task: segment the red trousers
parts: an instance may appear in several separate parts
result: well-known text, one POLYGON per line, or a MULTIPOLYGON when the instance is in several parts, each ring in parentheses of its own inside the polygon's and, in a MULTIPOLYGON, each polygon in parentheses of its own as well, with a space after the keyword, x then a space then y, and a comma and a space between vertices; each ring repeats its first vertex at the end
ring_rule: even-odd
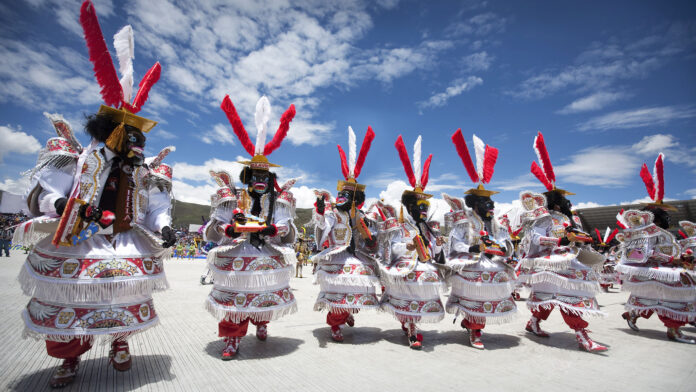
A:
MULTIPOLYGON (((680 328, 687 324, 685 322, 676 320, 666 316, 661 315, 657 314, 659 318, 667 328, 680 328)), ((642 317, 647 319, 651 317, 653 313, 652 310, 645 312, 639 312, 638 314, 642 317)))
POLYGON ((45 340, 46 344, 47 354, 52 357, 63 359, 76 358, 87 351, 92 347, 92 344, 87 340, 80 342, 80 339, 73 339, 68 342, 60 342, 45 340))
POLYGON ((461 325, 465 328, 473 330, 481 330, 485 328, 485 320, 484 323, 477 323, 473 321, 472 321, 465 319, 467 318, 463 319, 461 325))
POLYGON ((339 329, 339 326, 346 323, 351 314, 350 312, 336 312, 328 311, 326 319, 326 323, 330 326, 333 331, 339 329))
MULTIPOLYGON (((563 318, 566 324, 573 330, 582 329, 586 328, 589 324, 579 316, 568 312, 561 308, 560 310, 563 318)), ((533 316, 541 320, 546 320, 549 316, 554 306, 552 306, 547 309, 541 307, 537 310, 532 310, 533 316)))
POLYGON ((257 326, 268 324, 268 321, 255 321, 248 318, 239 323, 234 323, 230 321, 226 320, 219 322, 219 337, 244 337, 247 333, 248 326, 249 322, 257 326))

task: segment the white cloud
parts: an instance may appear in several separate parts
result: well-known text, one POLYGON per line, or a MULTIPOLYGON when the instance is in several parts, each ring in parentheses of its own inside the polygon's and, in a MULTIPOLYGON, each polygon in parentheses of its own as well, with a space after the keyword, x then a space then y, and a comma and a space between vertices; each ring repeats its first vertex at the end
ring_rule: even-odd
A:
POLYGON ((639 158, 625 147, 607 146, 596 146, 581 150, 569 158, 569 162, 562 165, 555 166, 554 170, 557 175, 563 178, 562 182, 571 182, 591 186, 618 187, 627 184, 630 179, 638 174, 639 158))
MULTIPOLYGON (((31 5, 37 8, 50 9, 56 21, 65 29, 81 37, 83 35, 83 31, 79 23, 79 11, 83 0, 25 0, 31 5)), ((110 0, 94 0, 95 8, 99 19, 113 15, 113 2, 110 0)))
POLYGON ((450 35, 455 36, 469 35, 482 36, 504 32, 508 19, 489 12, 486 13, 478 14, 464 21, 457 22, 447 27, 446 30, 450 35))
POLYGON ((23 195, 26 193, 29 186, 30 185, 28 179, 25 177, 20 177, 16 179, 7 178, 0 183, 0 190, 1 190, 16 194, 23 195))
POLYGON ((462 61, 463 67, 461 71, 466 73, 467 72, 487 71, 494 59, 494 56, 490 55, 485 51, 481 51, 464 57, 462 61))
POLYGON ((535 178, 533 174, 529 173, 526 173, 515 178, 507 180, 503 179, 496 181, 496 189, 499 189, 503 191, 511 191, 531 189, 536 189, 542 187, 539 181, 535 178))
POLYGON ((235 145, 236 136, 233 132, 231 125, 227 124, 218 123, 213 126, 212 130, 204 131, 199 137, 204 143, 209 144, 228 144, 235 145))
POLYGON ((693 189, 689 189, 683 192, 687 197, 692 199, 696 199, 696 188, 691 188, 693 189))
POLYGON ((597 110, 601 109, 618 100, 625 98, 626 94, 622 93, 598 92, 576 100, 557 112, 560 114, 569 114, 597 110))
POLYGON ((460 79, 454 80, 450 86, 443 92, 432 95, 427 101, 420 102, 418 106, 422 109, 425 108, 440 107, 445 105, 450 98, 457 96, 483 83, 482 78, 471 76, 466 79, 460 79))
POLYGON ((178 136, 173 133, 160 128, 157 128, 153 133, 154 136, 167 140, 169 140, 178 138, 178 136))
POLYGON ((622 129, 627 129, 652 126, 664 125, 674 120, 691 118, 696 117, 696 108, 692 106, 687 107, 673 106, 663 106, 661 107, 650 107, 628 110, 617 111, 590 119, 579 126, 579 130, 599 130, 622 129))
POLYGON ((24 154, 35 154, 40 150, 42 146, 34 136, 29 135, 26 133, 18 130, 14 130, 7 126, 0 126, 0 139, 3 143, 0 143, 0 164, 6 155, 11 153, 24 154))

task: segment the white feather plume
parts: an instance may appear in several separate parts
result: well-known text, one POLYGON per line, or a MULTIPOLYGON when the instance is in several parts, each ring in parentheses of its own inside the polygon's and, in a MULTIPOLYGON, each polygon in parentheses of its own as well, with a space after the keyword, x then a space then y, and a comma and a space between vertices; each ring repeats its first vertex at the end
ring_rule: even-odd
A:
POLYGON ((476 163, 477 173, 480 180, 484 179, 483 172, 483 166, 485 151, 485 143, 479 138, 474 134, 473 137, 474 147, 476 159, 476 163))
POLYGON ((611 232, 611 231, 610 227, 607 227, 605 232, 604 237, 602 241, 606 243, 606 241, 608 238, 611 232))
POLYGON ((119 64, 119 69, 121 76, 120 85, 121 83, 125 101, 131 102, 134 80, 133 71, 134 47, 134 40, 132 27, 130 25, 126 25, 114 35, 114 47, 115 47, 119 64))
POLYGON ((263 154, 268 127, 268 123, 270 119, 271 111, 270 102, 266 96, 262 96, 258 101, 256 105, 255 120, 257 131, 255 150, 255 155, 263 154))
POLYGON ((414 145, 413 160, 413 166, 416 182, 416 186, 419 187, 421 186, 421 182, 420 184, 422 170, 421 161, 421 149, 422 137, 419 135, 414 145))
POLYGON ((351 126, 348 127, 349 151, 349 157, 348 161, 349 169, 349 175, 354 178, 354 171, 356 163, 356 157, 357 153, 356 148, 356 136, 351 126))
POLYGON ((655 200, 657 200, 658 194, 661 187, 662 186, 657 175, 658 170, 657 169, 657 163, 660 159, 661 156, 662 158, 663 164, 664 166, 664 156, 662 152, 660 152, 657 157, 653 167, 653 176, 654 186, 655 196, 655 200))

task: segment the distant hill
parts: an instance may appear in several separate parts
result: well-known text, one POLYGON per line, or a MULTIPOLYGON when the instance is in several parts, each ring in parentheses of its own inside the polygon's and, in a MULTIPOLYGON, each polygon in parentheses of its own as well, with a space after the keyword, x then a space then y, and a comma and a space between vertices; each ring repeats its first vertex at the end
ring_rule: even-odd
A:
MULTIPOLYGON (((173 215, 173 225, 176 227, 184 226, 188 227, 189 224, 203 224, 203 218, 207 221, 210 215, 210 205, 203 205, 175 200, 174 202, 173 215)), ((297 218, 294 222, 298 228, 304 225, 310 221, 312 212, 311 209, 307 209, 297 208, 296 211, 297 218)))

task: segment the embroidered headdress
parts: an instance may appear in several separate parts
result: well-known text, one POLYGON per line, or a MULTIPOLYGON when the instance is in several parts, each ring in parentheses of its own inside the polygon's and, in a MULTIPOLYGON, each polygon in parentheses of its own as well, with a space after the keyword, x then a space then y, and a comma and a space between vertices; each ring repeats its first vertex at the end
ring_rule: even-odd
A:
POLYGON ((114 150, 120 150, 122 145, 125 141, 125 125, 132 126, 145 133, 149 132, 158 122, 134 114, 139 112, 146 101, 151 87, 159 80, 161 69, 159 62, 155 63, 147 72, 139 83, 139 87, 131 103, 133 92, 133 73, 134 43, 132 27, 128 25, 121 29, 114 37, 114 46, 116 50, 119 63, 119 69, 122 77, 119 81, 116 70, 101 30, 94 7, 91 1, 87 0, 82 4, 80 14, 80 23, 83 28, 90 59, 94 66, 94 71, 97 81, 101 88, 101 94, 105 104, 100 107, 98 113, 106 115, 119 125, 114 129, 106 142, 107 146, 114 150))
POLYGON ((400 134, 396 141, 395 146, 397 150, 410 184, 413 188, 413 191, 406 190, 402 193, 414 195, 418 199, 427 199, 433 196, 424 192, 429 179, 429 171, 432 155, 431 153, 426 160, 421 171, 421 143, 423 138, 419 135, 414 145, 413 159, 414 159, 412 167, 402 136, 400 134))
POLYGON ((162 163, 165 157, 170 153, 175 151, 177 149, 173 146, 168 146, 161 150, 156 157, 146 159, 145 162, 150 169, 151 175, 161 179, 169 183, 173 182, 172 181, 173 171, 172 167, 167 164, 162 163))
POLYGON ((253 158, 249 161, 242 161, 241 163, 254 169, 267 170, 271 167, 280 167, 269 162, 267 158, 272 152, 279 148, 289 129, 289 125, 295 115, 295 108, 292 103, 280 118, 280 125, 273 138, 269 143, 265 143, 271 111, 270 103, 266 97, 262 96, 258 101, 256 105, 255 118, 255 122, 257 130, 256 143, 252 143, 246 130, 233 104, 228 95, 226 95, 221 104, 221 108, 225 113, 236 135, 244 148, 253 158))
POLYGON ((356 136, 351 126, 348 127, 349 145, 348 161, 344 151, 340 145, 337 145, 338 150, 341 161, 341 169, 345 180, 339 180, 337 186, 337 190, 364 191, 365 185, 357 183, 357 178, 360 174, 368 152, 375 135, 371 127, 368 126, 367 132, 363 140, 360 152, 356 159, 357 148, 356 143, 356 136))
POLYGON ((548 192, 554 191, 564 195, 574 195, 574 193, 556 187, 556 178, 544 140, 542 133, 538 131, 538 135, 535 137, 533 147, 539 160, 540 166, 534 160, 531 165, 531 171, 542 184, 544 185, 548 192))
POLYGON ((475 135, 473 137, 476 160, 476 168, 469 153, 467 145, 460 128, 452 135, 452 140, 461 159, 473 183, 479 183, 477 188, 473 188, 466 191, 465 194, 471 194, 488 197, 499 192, 486 190, 483 185, 489 183, 493 174, 498 155, 498 149, 484 144, 482 140, 475 135))

